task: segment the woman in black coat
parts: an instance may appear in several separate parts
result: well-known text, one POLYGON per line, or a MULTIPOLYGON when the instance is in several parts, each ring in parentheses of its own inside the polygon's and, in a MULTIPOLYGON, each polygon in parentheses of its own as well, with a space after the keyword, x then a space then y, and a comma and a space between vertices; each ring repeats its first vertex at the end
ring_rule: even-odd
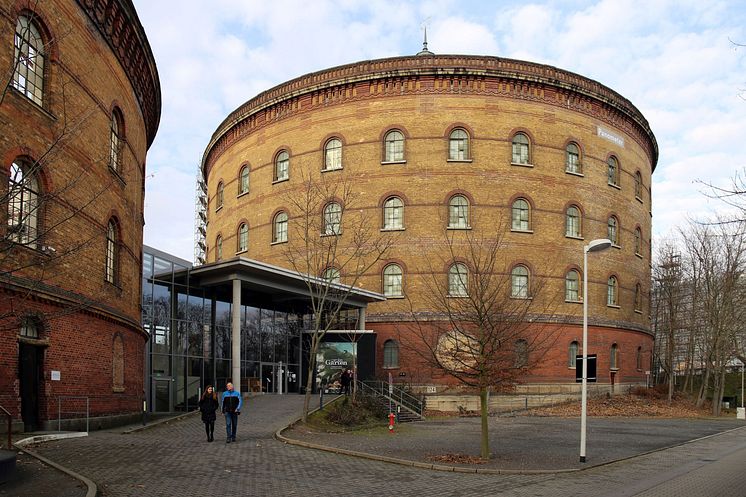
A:
POLYGON ((199 408, 201 413, 201 417, 204 424, 208 442, 212 442, 214 439, 213 435, 217 409, 219 408, 219 404, 217 394, 212 386, 208 384, 202 397, 199 402, 199 408))

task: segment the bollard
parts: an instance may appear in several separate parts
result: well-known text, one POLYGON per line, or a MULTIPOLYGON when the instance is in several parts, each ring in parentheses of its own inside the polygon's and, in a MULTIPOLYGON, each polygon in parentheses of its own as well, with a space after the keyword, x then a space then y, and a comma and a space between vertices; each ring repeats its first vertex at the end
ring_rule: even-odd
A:
POLYGON ((389 429, 389 433, 392 434, 394 433, 394 426, 396 415, 392 412, 390 412, 388 416, 389 420, 389 424, 388 429, 389 429))

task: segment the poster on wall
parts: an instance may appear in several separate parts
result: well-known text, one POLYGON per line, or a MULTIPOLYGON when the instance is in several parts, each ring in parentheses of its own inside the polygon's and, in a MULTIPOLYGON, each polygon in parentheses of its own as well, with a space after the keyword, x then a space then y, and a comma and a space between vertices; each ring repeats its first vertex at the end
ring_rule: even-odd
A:
POLYGON ((316 381, 316 385, 317 389, 323 387, 325 393, 338 394, 342 392, 341 375, 347 369, 352 369, 354 353, 352 343, 334 342, 322 342, 319 346, 316 359, 317 370, 316 381))

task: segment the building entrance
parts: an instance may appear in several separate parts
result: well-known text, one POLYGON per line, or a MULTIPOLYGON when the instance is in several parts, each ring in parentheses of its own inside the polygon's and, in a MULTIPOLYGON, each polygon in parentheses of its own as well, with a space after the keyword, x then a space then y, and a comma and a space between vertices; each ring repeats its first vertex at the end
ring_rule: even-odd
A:
POLYGON ((21 343, 19 346, 19 375, 21 399, 21 413, 24 424, 24 431, 29 432, 39 430, 40 415, 39 411, 40 405, 40 387, 43 368, 43 348, 38 346, 21 343))
POLYGON ((169 377, 161 377, 153 379, 152 391, 153 393, 153 400, 152 404, 154 412, 172 412, 171 395, 171 387, 172 379, 169 377))

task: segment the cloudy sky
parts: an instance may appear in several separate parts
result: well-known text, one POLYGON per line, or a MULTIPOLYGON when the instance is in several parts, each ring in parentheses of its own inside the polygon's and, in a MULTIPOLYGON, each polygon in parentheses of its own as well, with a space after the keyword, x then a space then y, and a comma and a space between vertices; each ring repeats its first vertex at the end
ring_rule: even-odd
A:
POLYGON ((193 260, 194 202, 195 180, 201 155, 216 127, 228 113, 263 90, 306 73, 361 60, 413 54, 421 49, 423 21, 427 23, 429 48, 436 53, 455 53, 509 57, 553 65, 597 80, 631 100, 647 118, 660 146, 660 157, 653 179, 653 240, 666 236, 687 218, 724 210, 722 204, 704 197, 702 181, 727 187, 735 173, 746 167, 746 47, 739 47, 732 42, 746 43, 746 6, 742 0, 717 1, 687 0, 551 0, 542 2, 445 0, 415 1, 364 0, 133 0, 155 55, 163 93, 160 129, 147 157, 145 243, 186 259, 193 260))

